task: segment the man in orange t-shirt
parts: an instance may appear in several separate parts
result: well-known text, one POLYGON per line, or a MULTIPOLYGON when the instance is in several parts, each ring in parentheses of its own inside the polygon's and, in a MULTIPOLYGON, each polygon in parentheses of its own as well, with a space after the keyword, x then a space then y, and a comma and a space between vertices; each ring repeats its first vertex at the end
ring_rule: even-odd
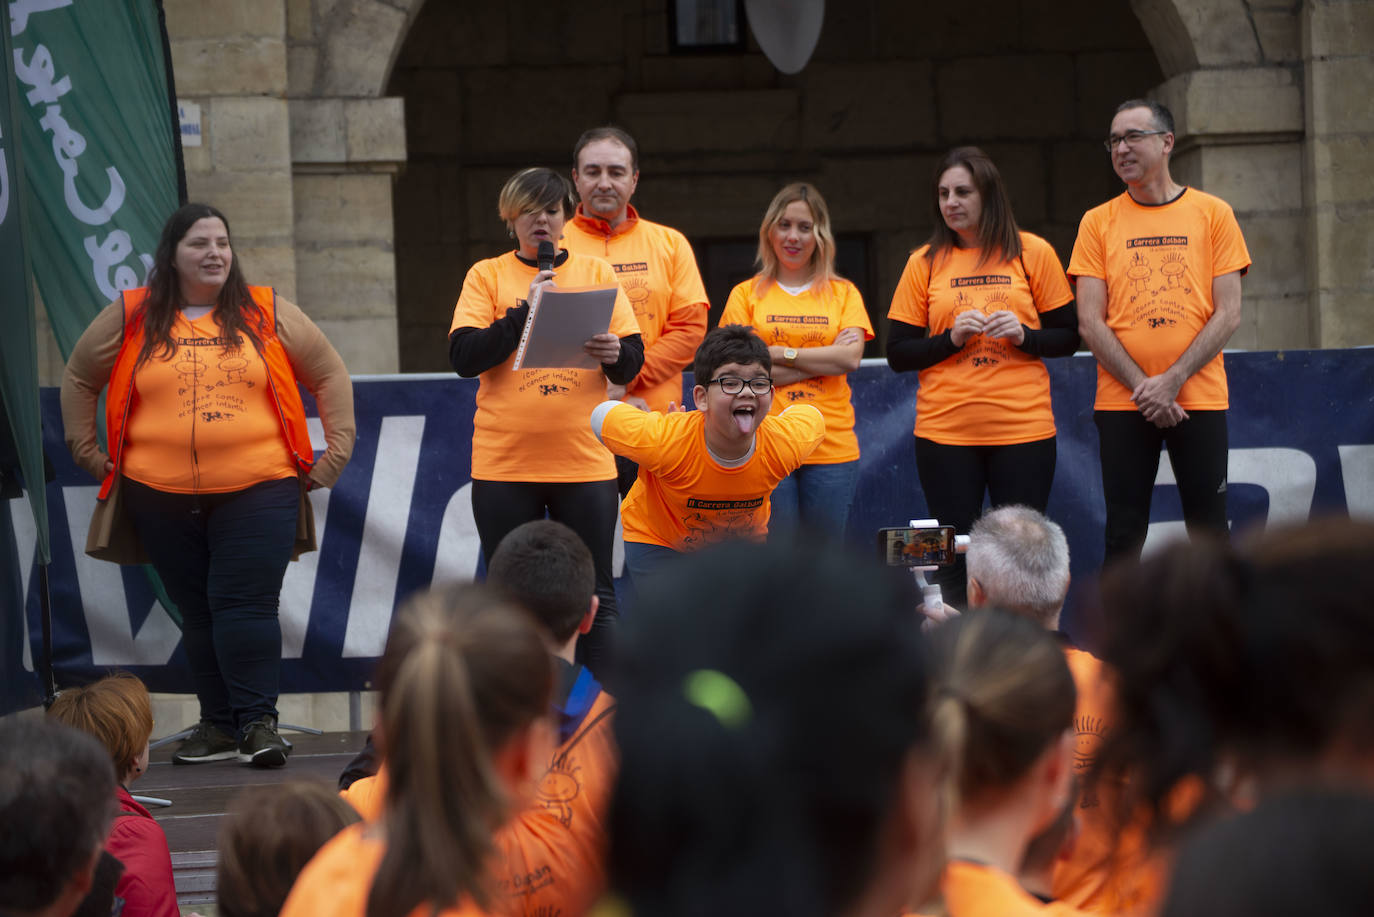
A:
MULTIPOLYGON (((667 411, 670 405, 682 402, 682 376, 707 330, 709 303, 692 249, 686 237, 675 229, 642 218, 630 202, 639 181, 638 148, 633 138, 620 128, 606 126, 585 131, 575 144, 572 176, 580 201, 572 219, 564 226, 564 243, 569 250, 609 261, 634 310, 644 346, 644 362, 637 376, 626 385, 608 384, 606 398, 624 401, 642 410, 667 411)), ((636 477, 634 463, 617 456, 620 494, 625 496, 636 477)))
POLYGON ((674 554, 694 551, 712 543, 739 538, 760 540, 766 536, 771 491, 809 456, 824 438, 825 422, 820 410, 809 404, 795 404, 777 416, 769 414, 773 391, 768 347, 752 330, 740 325, 723 325, 707 333, 694 362, 696 411, 639 412, 622 402, 608 401, 597 407, 591 417, 592 428, 608 449, 639 462, 638 479, 622 505, 626 566, 632 582, 641 581, 674 554))
POLYGON ((1226 493, 1228 448, 1226 417, 1229 401, 1221 350, 1241 322, 1241 278, 1251 261, 1232 209, 1221 199, 1173 182, 1168 161, 1174 146, 1174 122, 1169 110, 1157 102, 1131 100, 1118 107, 1107 143, 1114 169, 1128 188, 1125 193, 1085 213, 1067 271, 1076 284, 1080 334, 1099 362, 1095 409, 1106 510, 1105 558, 1138 557, 1146 535, 1161 446, 1168 448, 1188 530, 1227 533, 1226 493))

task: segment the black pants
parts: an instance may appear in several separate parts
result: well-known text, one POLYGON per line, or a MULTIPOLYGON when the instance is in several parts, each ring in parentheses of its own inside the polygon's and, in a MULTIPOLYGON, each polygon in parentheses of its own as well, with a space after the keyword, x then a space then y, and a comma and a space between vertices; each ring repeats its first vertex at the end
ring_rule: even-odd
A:
POLYGON ((140 539, 171 598, 183 616, 183 642, 203 718, 232 736, 263 715, 276 716, 281 664, 281 633, 278 612, 280 589, 295 541, 301 484, 293 477, 260 483, 238 492, 191 495, 160 491, 124 477, 121 492, 140 539))
POLYGON ((1099 446, 1106 511, 1104 564, 1121 557, 1138 558, 1147 533, 1151 503, 1162 447, 1167 448, 1180 495, 1185 523, 1191 536, 1205 531, 1225 536, 1229 531, 1226 504, 1228 453, 1227 411, 1189 411, 1190 418, 1171 428, 1158 428, 1136 410, 1124 411, 1096 411, 1093 416, 1099 433, 1099 446))
MULTIPOLYGON (((915 449, 918 474, 930 514, 942 524, 954 526, 957 534, 966 534, 982 512, 985 492, 993 507, 1014 504, 1027 505, 1042 512, 1046 509, 1053 480, 1057 454, 1055 437, 1013 445, 968 446, 944 445, 916 436, 915 449)), ((960 555, 953 566, 941 568, 929 577, 940 586, 944 602, 962 608, 966 603, 966 570, 964 557, 960 555)))
POLYGON ((503 482, 473 480, 472 485, 472 506, 484 560, 487 564, 504 535, 523 523, 547 517, 567 525, 579 535, 591 552, 596 570, 596 589, 599 605, 592 631, 578 640, 577 659, 598 674, 602 675, 618 613, 615 595, 612 559, 614 532, 619 504, 616 479, 611 480, 580 483, 503 482))

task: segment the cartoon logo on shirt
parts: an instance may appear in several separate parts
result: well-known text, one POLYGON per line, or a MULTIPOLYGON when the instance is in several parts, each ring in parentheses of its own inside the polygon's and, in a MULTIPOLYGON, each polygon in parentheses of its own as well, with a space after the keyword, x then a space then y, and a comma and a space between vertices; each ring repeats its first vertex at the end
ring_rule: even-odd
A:
POLYGON ((1159 236, 1127 240, 1127 247, 1132 253, 1126 273, 1132 324, 1155 330, 1176 327, 1186 316, 1185 304, 1177 297, 1190 295, 1193 291, 1188 282, 1186 249, 1188 242, 1186 236, 1159 236))
POLYGON ((754 513, 765 503, 767 496, 743 500, 713 500, 689 498, 687 504, 688 514, 681 519, 688 532, 683 538, 683 546, 691 551, 716 542, 747 537, 753 532, 754 513))
MULTIPOLYGON (((174 365, 184 387, 197 386, 208 367, 199 354, 192 350, 187 350, 183 352, 181 360, 174 365)), ((178 393, 185 394, 188 388, 181 388, 178 393)))
POLYGON ((622 288, 630 302, 637 319, 652 323, 656 316, 651 306, 650 300, 651 292, 647 277, 622 275, 619 279, 622 288))
MULTIPOLYGON (((1132 256, 1130 266, 1127 270, 1127 275, 1130 289, 1137 295, 1147 290, 1149 279, 1153 273, 1148 261, 1142 252, 1137 252, 1132 256)), ((1131 296, 1134 302, 1135 296, 1131 296)))
POLYGON ((540 780, 536 790, 536 804, 553 813, 564 827, 570 827, 573 819, 572 801, 580 795, 581 783, 576 772, 581 769, 570 765, 566 758, 560 756, 540 780))
POLYGON ((565 370, 541 370, 535 371, 527 371, 525 380, 519 387, 519 392, 523 393, 529 390, 533 390, 543 397, 563 395, 582 387, 582 381, 576 372, 565 370))
POLYGON ((1087 716, 1075 716, 1073 722, 1076 738, 1074 752, 1074 770, 1080 782, 1080 808, 1091 808, 1098 805, 1099 801, 1090 780, 1091 771, 1107 730, 1104 720, 1099 717, 1087 716))

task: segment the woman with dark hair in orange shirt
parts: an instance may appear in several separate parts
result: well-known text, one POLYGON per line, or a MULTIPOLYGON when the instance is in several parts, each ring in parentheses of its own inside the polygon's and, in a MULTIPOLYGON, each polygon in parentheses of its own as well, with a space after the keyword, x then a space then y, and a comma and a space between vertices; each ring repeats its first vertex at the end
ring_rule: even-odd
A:
POLYGON ((537 260, 540 243, 557 244, 574 209, 571 184, 561 174, 546 168, 529 168, 512 175, 499 194, 499 212, 518 244, 513 251, 478 262, 468 271, 453 316, 449 340, 450 364, 461 377, 479 376, 472 446, 472 506, 484 560, 489 562, 502 538, 522 523, 547 517, 565 523, 581 537, 593 554, 600 602, 595 627, 581 649, 589 666, 596 669, 617 613, 611 555, 619 500, 614 457, 593 435, 585 420, 605 396, 607 382, 623 385, 633 380, 643 363, 644 349, 636 317, 624 291, 618 291, 609 329, 585 342, 583 350, 597 360, 599 369, 512 369, 516 351, 536 291, 555 282, 564 287, 619 286, 613 268, 602 259, 558 249, 551 270, 540 270, 537 260))
MULTIPOLYGON (((1073 354, 1079 340, 1071 290, 1057 255, 1044 239, 1018 229, 1001 176, 989 157, 977 147, 959 147, 945 155, 934 170, 932 204, 934 227, 929 241, 911 255, 892 299, 887 357, 894 371, 919 370, 915 434, 917 469, 929 514, 965 533, 981 513, 986 493, 993 505, 1022 504, 1046 511, 1056 462, 1055 425, 1051 408, 1049 378, 1041 358, 1073 354)), ((965 605, 965 570, 962 556, 952 565, 934 574, 948 604, 965 605)))
POLYGON ((63 378, 61 397, 66 440, 79 466, 103 481, 86 548, 91 555, 125 564, 152 563, 182 618, 183 642, 200 708, 200 722, 172 758, 179 765, 234 758, 262 766, 282 766, 291 749, 276 729, 281 655, 279 596, 288 561, 317 546, 307 488, 333 486, 351 455, 355 433, 351 380, 337 352, 303 311, 268 287, 246 285, 224 214, 209 205, 190 203, 173 212, 164 227, 145 288, 128 289, 93 320, 74 348, 63 378), (315 394, 327 449, 316 461, 298 382, 315 394), (108 385, 105 448, 97 440, 97 398, 108 385))

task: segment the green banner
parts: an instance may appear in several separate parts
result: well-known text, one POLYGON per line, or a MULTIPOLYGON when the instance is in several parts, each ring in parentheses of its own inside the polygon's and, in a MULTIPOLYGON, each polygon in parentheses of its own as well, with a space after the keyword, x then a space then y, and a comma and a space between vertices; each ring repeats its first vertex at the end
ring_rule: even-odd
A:
POLYGON ((11 54, 24 156, 32 269, 60 348, 65 357, 94 315, 123 289, 143 285, 163 222, 178 205, 176 144, 156 0, 9 0, 11 54))
MULTIPOLYGON (((11 434, 37 528, 40 563, 49 563, 48 523, 41 441, 41 421, 37 380, 36 332, 29 264, 29 249, 25 235, 24 196, 22 192, 23 152, 15 118, 17 99, 13 77, 8 67, 0 67, 0 327, 6 329, 0 337, 0 421, 8 427, 0 432, 0 439, 8 445, 11 434)), ((0 43, 6 62, 12 58, 9 30, 0 29, 0 43)), ((10 557, 0 558, 0 566, 9 567, 10 557)))

